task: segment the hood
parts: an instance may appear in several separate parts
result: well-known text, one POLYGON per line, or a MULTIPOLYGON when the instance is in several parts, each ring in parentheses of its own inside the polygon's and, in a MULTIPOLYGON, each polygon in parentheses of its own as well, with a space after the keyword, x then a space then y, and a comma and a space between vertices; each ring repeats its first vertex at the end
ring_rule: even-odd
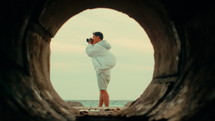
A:
POLYGON ((105 40, 103 40, 98 43, 99 44, 103 46, 103 47, 109 50, 110 48, 111 50, 111 45, 105 40))

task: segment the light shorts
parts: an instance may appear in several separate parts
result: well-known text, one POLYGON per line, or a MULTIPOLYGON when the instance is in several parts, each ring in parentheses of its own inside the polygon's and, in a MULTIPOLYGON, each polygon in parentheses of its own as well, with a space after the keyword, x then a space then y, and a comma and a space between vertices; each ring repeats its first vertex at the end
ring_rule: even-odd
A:
POLYGON ((109 83, 111 74, 111 68, 107 68, 109 69, 100 69, 96 70, 97 79, 99 90, 107 90, 107 87, 109 83))

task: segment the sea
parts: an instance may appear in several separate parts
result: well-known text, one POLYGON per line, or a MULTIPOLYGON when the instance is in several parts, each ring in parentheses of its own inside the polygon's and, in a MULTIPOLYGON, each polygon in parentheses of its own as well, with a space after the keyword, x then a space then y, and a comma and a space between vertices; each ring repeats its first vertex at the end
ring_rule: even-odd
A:
MULTIPOLYGON (((99 101, 97 100, 65 100, 66 101, 79 102, 83 105, 85 106, 83 107, 98 107, 98 105, 99 101)), ((128 103, 134 101, 132 100, 110 100, 109 108, 110 107, 123 107, 128 103)))

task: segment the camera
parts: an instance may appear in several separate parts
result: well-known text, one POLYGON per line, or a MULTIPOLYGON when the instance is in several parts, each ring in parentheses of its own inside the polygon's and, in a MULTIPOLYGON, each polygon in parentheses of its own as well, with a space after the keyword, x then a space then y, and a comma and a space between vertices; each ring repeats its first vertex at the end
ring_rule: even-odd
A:
POLYGON ((86 42, 92 42, 94 40, 92 38, 88 38, 87 37, 86 42))

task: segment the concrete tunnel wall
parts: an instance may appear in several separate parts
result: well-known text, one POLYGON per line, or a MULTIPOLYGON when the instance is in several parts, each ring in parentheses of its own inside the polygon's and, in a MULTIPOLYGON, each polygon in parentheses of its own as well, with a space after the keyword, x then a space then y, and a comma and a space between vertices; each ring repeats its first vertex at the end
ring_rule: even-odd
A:
POLYGON ((14 1, 4 2, 0 8, 2 28, 3 31, 0 35, 0 48, 1 52, 0 63, 0 113, 1 115, 0 120, 7 121, 17 120, 36 121, 45 121, 49 120, 64 121, 68 120, 71 121, 76 120, 76 116, 78 115, 78 111, 72 108, 69 108, 52 87, 50 80, 50 43, 51 39, 65 22, 71 17, 86 9, 93 8, 102 7, 114 9, 125 13, 136 20, 145 30, 151 40, 154 50, 154 56, 155 62, 153 78, 150 84, 144 92, 130 107, 115 114, 115 117, 124 117, 124 120, 133 120, 136 116, 140 120, 158 120, 181 121, 205 121, 213 119, 215 94, 215 82, 214 78, 215 66, 215 54, 212 47, 215 45, 214 23, 215 17, 213 4, 205 1, 203 2, 160 0, 121 0, 91 0, 81 0, 77 1, 71 0, 24 0, 22 1, 14 1))

